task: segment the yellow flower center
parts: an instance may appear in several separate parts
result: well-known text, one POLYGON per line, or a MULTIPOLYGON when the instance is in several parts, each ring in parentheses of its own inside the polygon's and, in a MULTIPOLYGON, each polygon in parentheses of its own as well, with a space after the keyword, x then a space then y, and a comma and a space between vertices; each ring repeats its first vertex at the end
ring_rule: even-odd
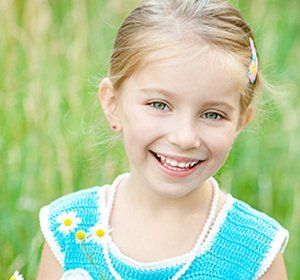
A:
POLYGON ((12 276, 8 279, 11 280, 16 280, 18 279, 14 276, 12 276))
POLYGON ((105 234, 105 230, 101 229, 97 229, 96 231, 96 235, 99 237, 103 237, 105 234))
POLYGON ((72 220, 70 218, 66 218, 64 221, 64 225, 67 226, 71 226, 72 224, 72 220))
POLYGON ((86 236, 85 232, 80 230, 81 231, 77 231, 76 234, 76 238, 81 241, 83 241, 84 240, 86 236))

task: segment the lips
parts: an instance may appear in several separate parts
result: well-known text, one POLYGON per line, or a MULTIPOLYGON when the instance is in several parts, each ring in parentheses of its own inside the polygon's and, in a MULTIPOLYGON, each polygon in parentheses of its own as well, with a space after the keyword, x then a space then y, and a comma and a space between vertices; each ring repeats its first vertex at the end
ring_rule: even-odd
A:
POLYGON ((194 164, 193 165, 187 164, 187 166, 186 167, 172 166, 172 165, 167 163, 166 160, 162 160, 155 152, 151 151, 150 150, 151 153, 154 157, 160 168, 170 176, 175 177, 185 177, 189 175, 195 171, 199 165, 201 165, 204 161, 199 160, 194 164))

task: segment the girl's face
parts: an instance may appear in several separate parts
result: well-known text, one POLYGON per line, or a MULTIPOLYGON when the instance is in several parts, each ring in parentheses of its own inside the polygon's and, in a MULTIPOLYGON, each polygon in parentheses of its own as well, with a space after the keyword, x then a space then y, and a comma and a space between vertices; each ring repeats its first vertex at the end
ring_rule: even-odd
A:
POLYGON ((125 147, 130 164, 130 170, 136 184, 145 186, 165 197, 181 197, 189 193, 201 185, 222 167, 237 135, 250 118, 250 109, 241 117, 239 111, 239 104, 241 88, 245 88, 247 81, 247 72, 237 59, 215 52, 214 54, 210 53, 190 61, 180 57, 171 60, 158 62, 149 65, 128 79, 122 86, 119 99, 117 100, 118 108, 116 112, 117 119, 122 128, 125 147), (197 162, 196 166, 183 168, 186 164, 194 164, 197 162))

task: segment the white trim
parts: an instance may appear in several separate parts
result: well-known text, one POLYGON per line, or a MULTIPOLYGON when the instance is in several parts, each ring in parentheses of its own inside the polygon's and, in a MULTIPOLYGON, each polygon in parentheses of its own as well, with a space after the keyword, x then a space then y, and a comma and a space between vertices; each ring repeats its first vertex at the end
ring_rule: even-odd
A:
POLYGON ((289 239, 289 232, 281 226, 280 228, 272 242, 272 244, 262 263, 255 279, 258 279, 266 273, 269 268, 270 268, 273 261, 279 252, 283 253, 289 239))
POLYGON ((40 225, 42 233, 53 254, 63 269, 64 264, 64 260, 65 256, 60 247, 56 241, 54 234, 50 229, 49 216, 48 214, 49 210, 49 205, 42 207, 39 214, 40 225))
MULTIPOLYGON (((195 245, 190 251, 185 254, 175 257, 153 262, 141 262, 131 258, 125 255, 111 239, 109 243, 109 251, 120 261, 127 265, 137 269, 147 270, 148 269, 159 269, 168 268, 173 266, 177 266, 185 263, 189 260, 194 253, 196 258, 203 254, 210 249, 215 238, 225 220, 227 213, 232 206, 233 202, 233 197, 229 194, 226 195, 226 200, 221 209, 217 215, 215 220, 211 228, 208 232, 200 249, 195 247, 200 247, 195 245), (196 252, 195 249, 199 249, 196 252)), ((126 174, 119 175, 114 181, 110 187, 110 195, 108 203, 106 203, 106 198, 103 194, 99 197, 100 211, 105 209, 108 212, 104 213, 109 216, 109 213, 111 209, 116 188, 117 184, 125 177, 131 175, 128 173, 124 173, 126 174)), ((211 180, 215 187, 219 189, 219 186, 216 180, 211 176, 211 180)), ((99 214, 103 215, 103 212, 99 214)))
POLYGON ((280 252, 283 254, 288 243, 289 239, 289 231, 283 228, 283 229, 285 232, 285 237, 287 238, 285 238, 281 247, 280 252))
POLYGON ((92 276, 90 275, 88 271, 81 268, 74 268, 76 269, 72 269, 65 271, 60 279, 61 280, 77 280, 75 279, 81 280, 79 279, 88 280, 93 280, 92 276))
POLYGON ((105 185, 101 187, 100 188, 97 195, 98 195, 98 218, 97 223, 103 223, 105 219, 104 218, 105 215, 107 215, 106 198, 106 189, 111 186, 109 185, 105 185))
POLYGON ((211 230, 204 243, 197 254, 197 256, 203 255, 206 251, 210 250, 221 228, 221 227, 224 223, 226 218, 229 211, 232 207, 234 202, 234 199, 230 193, 226 194, 226 201, 217 216, 211 230))

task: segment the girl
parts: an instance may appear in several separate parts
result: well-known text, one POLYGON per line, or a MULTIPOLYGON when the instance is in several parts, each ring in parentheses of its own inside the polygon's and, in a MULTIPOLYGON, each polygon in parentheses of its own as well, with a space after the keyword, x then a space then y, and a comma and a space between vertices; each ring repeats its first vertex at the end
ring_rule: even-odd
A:
POLYGON ((40 214, 41 228, 47 243, 44 245, 38 279, 67 279, 286 279, 285 267, 282 254, 287 243, 288 233, 278 222, 228 194, 223 193, 212 176, 222 167, 236 138, 252 118, 252 101, 261 80, 258 70, 258 60, 253 33, 238 11, 224 0, 146 0, 125 19, 118 33, 111 59, 109 77, 102 80, 99 90, 99 100, 110 125, 117 133, 121 133, 130 164, 130 173, 121 174, 111 184, 87 189, 65 196, 42 208, 40 214))

